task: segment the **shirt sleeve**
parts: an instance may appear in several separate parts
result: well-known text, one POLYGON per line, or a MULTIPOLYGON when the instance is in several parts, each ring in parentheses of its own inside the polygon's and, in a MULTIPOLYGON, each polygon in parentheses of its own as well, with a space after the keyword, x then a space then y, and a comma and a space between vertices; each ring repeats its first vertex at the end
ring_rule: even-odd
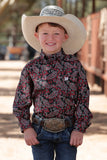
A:
POLYGON ((13 112, 18 119, 20 128, 21 128, 21 132, 23 132, 25 129, 30 128, 31 128, 30 113, 30 107, 32 104, 32 97, 33 83, 29 74, 29 73, 26 68, 24 68, 21 74, 21 75, 18 86, 17 87, 14 101, 13 106, 13 112))
POLYGON ((84 133, 89 126, 90 126, 91 122, 90 122, 93 116, 92 115, 92 114, 89 109, 89 88, 86 77, 86 73, 84 69, 81 64, 80 62, 79 65, 78 80, 77 86, 78 90, 77 88, 77 101, 75 113, 75 119, 74 130, 76 130, 84 133))

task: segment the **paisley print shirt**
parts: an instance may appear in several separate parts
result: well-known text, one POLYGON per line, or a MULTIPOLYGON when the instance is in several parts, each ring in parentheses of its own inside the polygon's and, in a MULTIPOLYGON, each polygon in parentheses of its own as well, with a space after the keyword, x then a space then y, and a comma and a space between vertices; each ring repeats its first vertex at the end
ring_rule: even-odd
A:
POLYGON ((18 118, 22 133, 24 129, 29 128, 32 126, 30 119, 30 108, 33 103, 34 109, 34 113, 39 116, 43 118, 64 118, 69 117, 71 120, 74 126, 74 130, 77 130, 81 132, 85 132, 86 128, 90 125, 90 121, 92 117, 92 115, 88 107, 89 105, 89 89, 87 81, 85 72, 81 64, 75 55, 67 55, 62 51, 60 52, 52 55, 46 56, 42 51, 39 57, 32 60, 26 64, 26 65, 22 71, 19 83, 17 88, 13 106, 13 111, 16 117, 18 118))

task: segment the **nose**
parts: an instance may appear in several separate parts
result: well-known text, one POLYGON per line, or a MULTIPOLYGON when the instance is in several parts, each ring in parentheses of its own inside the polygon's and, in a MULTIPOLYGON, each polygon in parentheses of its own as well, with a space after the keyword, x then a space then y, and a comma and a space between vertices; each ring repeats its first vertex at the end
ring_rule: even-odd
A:
POLYGON ((54 35, 53 34, 49 34, 48 40, 53 40, 54 39, 54 35))

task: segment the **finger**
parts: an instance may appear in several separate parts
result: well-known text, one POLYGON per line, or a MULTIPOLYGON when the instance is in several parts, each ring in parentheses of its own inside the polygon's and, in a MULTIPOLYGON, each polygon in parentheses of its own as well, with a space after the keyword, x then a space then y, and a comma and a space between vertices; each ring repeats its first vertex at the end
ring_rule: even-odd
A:
POLYGON ((25 140, 26 144, 30 146, 31 144, 31 142, 27 140, 25 140))
POLYGON ((76 140, 73 136, 70 141, 70 145, 73 146, 77 145, 76 144, 76 140))
POLYGON ((25 137, 25 140, 26 144, 32 146, 30 145, 34 145, 39 144, 39 141, 35 138, 37 137, 32 136, 34 137, 27 137, 29 136, 25 137))
POLYGON ((40 143, 36 138, 32 141, 32 145, 36 145, 40 143))
POLYGON ((81 140, 76 137, 75 138, 71 138, 70 143, 71 146, 76 146, 77 147, 82 144, 82 140, 81 140))
POLYGON ((36 137, 33 137, 29 140, 28 144, 30 145, 34 145, 39 144, 39 142, 36 137))
POLYGON ((74 138, 74 144, 72 145, 77 146, 78 145, 78 141, 77 138, 74 138))
POLYGON ((81 145, 82 144, 82 140, 78 140, 76 145, 77 147, 81 145))
POLYGON ((73 144, 73 139, 71 137, 70 142, 71 147, 73 144))

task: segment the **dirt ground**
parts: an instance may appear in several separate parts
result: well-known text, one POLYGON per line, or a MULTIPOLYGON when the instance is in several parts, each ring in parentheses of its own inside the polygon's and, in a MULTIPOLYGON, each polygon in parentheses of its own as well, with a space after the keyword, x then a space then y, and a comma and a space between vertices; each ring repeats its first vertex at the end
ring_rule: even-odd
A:
MULTIPOLYGON (((30 146, 26 145, 23 138, 23 134, 20 133, 20 130, 18 126, 17 120, 12 113, 12 105, 14 97, 15 91, 19 78, 21 70, 25 64, 25 62, 19 61, 1 61, 0 64, 0 159, 3 160, 32 160, 32 155, 30 146)), ((90 108, 93 114, 94 118, 93 118, 91 127, 88 129, 84 136, 84 140, 82 145, 78 148, 77 160, 107 160, 107 97, 104 96, 106 95, 101 94, 101 89, 97 87, 99 86, 95 86, 91 89, 90 104, 90 108)))

